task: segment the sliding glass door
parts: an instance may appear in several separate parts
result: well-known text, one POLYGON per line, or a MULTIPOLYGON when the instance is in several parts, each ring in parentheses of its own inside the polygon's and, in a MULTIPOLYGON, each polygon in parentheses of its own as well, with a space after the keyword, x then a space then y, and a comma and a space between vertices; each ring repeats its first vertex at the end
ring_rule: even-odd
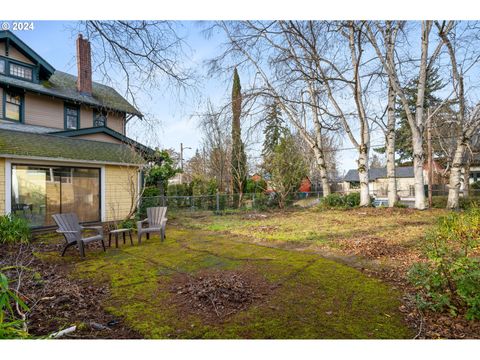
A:
POLYGON ((76 212, 81 222, 91 222, 100 221, 100 169, 72 167, 59 167, 13 164, 12 169, 12 213, 25 218, 29 221, 32 227, 37 227, 54 225, 51 215, 58 213, 76 212))

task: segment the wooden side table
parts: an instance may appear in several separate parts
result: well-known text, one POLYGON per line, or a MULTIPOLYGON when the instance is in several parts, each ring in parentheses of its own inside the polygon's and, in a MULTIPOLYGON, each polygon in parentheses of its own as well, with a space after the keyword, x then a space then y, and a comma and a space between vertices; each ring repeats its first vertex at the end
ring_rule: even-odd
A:
POLYGON ((123 236, 123 242, 125 245, 126 241, 126 233, 128 233, 132 247, 134 244, 133 245, 132 234, 132 230, 130 229, 117 229, 109 232, 109 247, 111 247, 111 243, 112 233, 115 237, 115 247, 118 248, 118 242, 119 234, 122 234, 123 236))

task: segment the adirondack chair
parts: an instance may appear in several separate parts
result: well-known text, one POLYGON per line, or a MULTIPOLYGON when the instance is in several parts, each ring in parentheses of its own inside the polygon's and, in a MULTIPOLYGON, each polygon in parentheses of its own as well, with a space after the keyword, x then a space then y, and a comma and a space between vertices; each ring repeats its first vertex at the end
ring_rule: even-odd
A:
POLYGON ((77 215, 74 213, 69 213, 65 214, 58 214, 52 215, 53 218, 58 227, 56 231, 64 236, 66 243, 61 255, 63 257, 67 249, 71 246, 78 245, 79 250, 82 257, 85 257, 84 245, 94 241, 101 241, 104 252, 106 250, 103 237, 103 230, 102 226, 80 226, 77 215), (82 230, 95 230, 97 234, 87 237, 82 236, 82 230))
POLYGON ((161 238, 162 242, 166 236, 165 234, 167 218, 166 217, 167 207, 153 207, 151 208, 147 208, 147 219, 142 220, 137 222, 138 243, 141 243, 141 239, 143 234, 147 234, 147 239, 149 239, 150 233, 160 233, 161 238), (144 229, 143 225, 145 223, 149 224, 144 229))

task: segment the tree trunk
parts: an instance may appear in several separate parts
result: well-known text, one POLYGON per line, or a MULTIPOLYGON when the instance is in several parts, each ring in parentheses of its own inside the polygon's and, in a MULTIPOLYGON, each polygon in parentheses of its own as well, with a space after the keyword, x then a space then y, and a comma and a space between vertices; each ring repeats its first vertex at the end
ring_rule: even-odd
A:
POLYGON ((316 147, 313 148, 316 160, 317 165, 319 169, 322 184, 322 188, 323 196, 327 196, 331 194, 330 186, 328 180, 327 172, 326 163, 323 151, 320 149, 316 147))
POLYGON ((469 197, 470 195, 470 163, 471 161, 469 156, 468 159, 466 161, 464 168, 464 190, 463 195, 465 199, 469 197))
POLYGON ((413 154, 414 160, 414 178, 415 200, 415 208, 423 211, 426 207, 425 200, 424 179, 423 172, 424 159, 423 140, 421 136, 414 136, 412 131, 413 154))
POLYGON ((360 206, 369 206, 370 204, 369 186, 368 165, 368 147, 364 145, 360 147, 359 153, 358 166, 358 170, 360 185, 360 206))
POLYGON ((393 207, 398 200, 397 191, 397 186, 395 172, 395 143, 396 139, 395 128, 395 115, 394 111, 395 103, 395 94, 393 89, 390 84, 388 91, 388 105, 387 114, 388 118, 387 125, 386 150, 387 158, 387 162, 386 167, 388 183, 388 206, 393 207))
POLYGON ((450 174, 449 187, 447 206, 448 209, 459 209, 459 195, 461 183, 461 173, 463 156, 465 151, 466 145, 464 141, 458 141, 453 160, 450 174))

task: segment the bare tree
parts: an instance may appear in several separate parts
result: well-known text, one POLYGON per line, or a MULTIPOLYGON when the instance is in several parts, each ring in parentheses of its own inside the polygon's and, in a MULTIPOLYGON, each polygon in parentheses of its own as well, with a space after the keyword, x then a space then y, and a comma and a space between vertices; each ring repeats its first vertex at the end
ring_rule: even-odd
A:
MULTIPOLYGON (((365 27, 367 35, 387 75, 391 85, 399 99, 407 118, 412 135, 412 142, 414 166, 415 188, 415 207, 418 209, 425 209, 426 205, 425 201, 423 168, 425 160, 423 142, 423 134, 426 122, 426 116, 424 116, 424 104, 427 75, 428 70, 432 67, 440 52, 442 47, 442 42, 438 43, 433 52, 429 53, 430 47, 430 35, 433 24, 433 21, 421 21, 420 28, 420 61, 415 61, 410 58, 398 60, 400 51, 398 44, 398 36, 401 31, 405 36, 405 22, 401 21, 391 21, 377 22, 367 22, 365 27), (417 95, 415 111, 410 108, 406 94, 400 78, 400 66, 406 63, 413 64, 418 70, 417 95), (382 51, 381 45, 385 50, 382 51)), ((443 28, 446 33, 450 31, 453 24, 450 22, 443 28)))
POLYGON ((220 191, 227 191, 230 181, 230 151, 231 146, 230 127, 230 120, 221 111, 214 108, 210 101, 208 101, 206 111, 201 115, 200 126, 203 136, 202 144, 207 156, 206 160, 208 169, 209 176, 215 178, 217 182, 217 186, 220 191))
POLYGON ((245 22, 221 22, 216 25, 223 30, 227 36, 228 41, 225 52, 218 58, 214 59, 211 63, 213 69, 217 70, 229 54, 237 58, 238 63, 253 68, 257 82, 252 90, 245 91, 244 96, 247 102, 252 99, 260 97, 267 98, 269 102, 275 102, 287 119, 297 130, 309 145, 315 155, 321 176, 324 194, 329 195, 330 189, 322 141, 327 130, 322 121, 315 103, 320 94, 317 88, 317 79, 311 76, 312 69, 308 64, 311 60, 304 62, 300 61, 301 57, 295 53, 295 47, 293 43, 297 36, 287 30, 292 22, 259 22, 247 21, 245 22), (314 132, 309 131, 313 128, 314 132))
MULTIPOLYGON (((96 71, 103 77, 104 81, 111 83, 117 83, 117 88, 125 90, 125 96, 137 106, 139 94, 147 95, 159 89, 181 91, 191 90, 195 88, 194 75, 193 71, 184 64, 189 64, 188 57, 188 47, 182 35, 182 22, 168 21, 126 21, 91 20, 87 21, 79 21, 72 31, 82 33, 91 41, 93 62, 96 71)), ((148 114, 144 119, 151 129, 155 124, 148 114)))
MULTIPOLYGON (((478 42, 471 38, 470 31, 475 29, 465 29, 462 33, 458 23, 449 27, 455 30, 449 32, 445 22, 435 21, 435 25, 438 30, 438 34, 445 46, 450 61, 451 75, 451 83, 458 102, 458 110, 455 117, 452 118, 453 126, 453 140, 455 144, 450 171, 449 190, 447 204, 447 208, 455 209, 459 207, 459 196, 461 184, 462 171, 466 163, 466 152, 471 143, 472 138, 476 133, 480 127, 480 103, 478 103, 472 108, 468 108, 466 95, 465 82, 464 80, 467 72, 475 66, 480 60, 480 53, 478 50, 478 42), (459 62, 458 58, 463 59, 459 62)), ((467 183, 469 174, 465 174, 465 180, 467 183)))

